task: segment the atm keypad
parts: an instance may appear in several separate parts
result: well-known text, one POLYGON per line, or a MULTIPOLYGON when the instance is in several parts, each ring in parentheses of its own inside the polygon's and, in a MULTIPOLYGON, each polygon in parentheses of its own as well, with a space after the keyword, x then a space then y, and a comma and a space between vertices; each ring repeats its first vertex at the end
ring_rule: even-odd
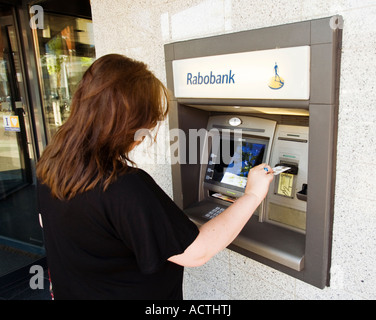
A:
POLYGON ((205 218, 211 219, 215 217, 226 209, 220 207, 216 207, 204 215, 205 218))

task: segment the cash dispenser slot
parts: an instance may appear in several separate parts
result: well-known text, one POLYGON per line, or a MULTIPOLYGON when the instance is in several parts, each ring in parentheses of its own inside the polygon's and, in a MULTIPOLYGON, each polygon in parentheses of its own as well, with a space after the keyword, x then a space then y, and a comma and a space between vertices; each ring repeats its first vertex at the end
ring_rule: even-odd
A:
POLYGON ((302 186, 302 190, 300 190, 300 191, 296 193, 297 199, 304 201, 308 201, 307 200, 308 185, 307 184, 303 184, 302 186))
POLYGON ((224 194, 217 192, 209 191, 209 196, 214 199, 218 200, 218 199, 225 202, 226 203, 230 204, 235 202, 237 198, 229 196, 229 195, 224 194))

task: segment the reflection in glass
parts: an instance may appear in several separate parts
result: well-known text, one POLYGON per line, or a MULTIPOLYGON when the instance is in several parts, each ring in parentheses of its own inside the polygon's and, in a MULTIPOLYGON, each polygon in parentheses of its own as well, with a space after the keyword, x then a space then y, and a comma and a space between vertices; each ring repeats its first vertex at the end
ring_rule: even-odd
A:
POLYGON ((13 68, 17 69, 17 63, 14 63, 15 54, 17 54, 17 49, 13 41, 13 27, 8 25, 8 21, 4 19, 5 22, 1 25, 0 38, 0 199, 5 198, 8 194, 17 189, 25 183, 23 165, 21 161, 22 157, 20 151, 21 138, 18 128, 14 128, 15 126, 19 127, 19 122, 15 107, 15 100, 18 100, 18 83, 14 81, 13 68), (11 126, 15 120, 14 126, 11 126))
POLYGON ((48 139, 50 139, 60 126, 69 116, 71 101, 77 86, 83 74, 95 59, 95 53, 92 26, 92 21, 87 19, 45 13, 44 21, 45 25, 43 30, 38 30, 38 42, 40 58, 41 77, 43 94, 43 105, 48 139))
POLYGON ((15 22, 15 11, 9 7, 0 5, 0 278, 39 260, 44 256, 43 235, 38 220, 36 193, 33 177, 34 151, 32 124, 24 79, 22 50, 20 50, 19 34, 15 22))

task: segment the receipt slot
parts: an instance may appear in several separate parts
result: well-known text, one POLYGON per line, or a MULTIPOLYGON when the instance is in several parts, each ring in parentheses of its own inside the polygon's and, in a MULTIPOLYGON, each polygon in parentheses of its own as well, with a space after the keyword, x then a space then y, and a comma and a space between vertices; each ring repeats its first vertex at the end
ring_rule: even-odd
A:
POLYGON ((165 45, 167 85, 172 94, 169 118, 171 145, 172 159, 179 159, 171 164, 174 202, 199 226, 222 212, 244 193, 248 170, 259 163, 267 162, 272 166, 286 166, 290 169, 275 176, 266 197, 229 248, 287 274, 320 288, 330 285, 331 240, 333 213, 340 59, 342 29, 331 29, 330 17, 321 19, 173 43, 165 45), (172 134, 178 130, 178 138, 172 134))

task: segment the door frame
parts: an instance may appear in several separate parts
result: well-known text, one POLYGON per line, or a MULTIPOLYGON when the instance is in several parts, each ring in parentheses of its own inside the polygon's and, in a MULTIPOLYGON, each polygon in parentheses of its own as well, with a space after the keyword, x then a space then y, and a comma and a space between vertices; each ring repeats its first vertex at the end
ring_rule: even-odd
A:
POLYGON ((0 22, 0 26, 2 34, 2 43, 4 51, 3 58, 6 63, 6 74, 10 92, 10 97, 11 111, 13 115, 18 116, 19 121, 20 131, 15 133, 18 147, 21 168, 22 180, 18 186, 5 191, 0 195, 0 199, 4 199, 13 193, 24 187, 33 183, 33 173, 32 160, 35 159, 35 152, 33 134, 33 130, 34 124, 30 116, 30 106, 27 99, 28 91, 24 69, 22 48, 18 30, 18 23, 14 6, 8 4, 0 3, 0 7, 10 11, 10 15, 1 17, 0 22), (12 28, 14 33, 14 38, 11 39, 12 28), (22 81, 18 82, 16 77, 21 77, 22 81), (16 64, 19 65, 18 71, 16 68, 16 64), (16 51, 17 55, 14 54, 16 51))

